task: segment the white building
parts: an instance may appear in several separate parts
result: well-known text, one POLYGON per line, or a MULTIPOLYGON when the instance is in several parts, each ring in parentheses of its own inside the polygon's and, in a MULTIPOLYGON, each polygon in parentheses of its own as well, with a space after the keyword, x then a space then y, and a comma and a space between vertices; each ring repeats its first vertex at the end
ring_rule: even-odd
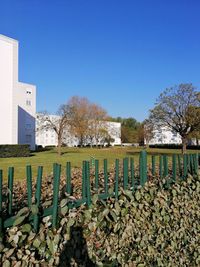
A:
MULTIPOLYGON (((45 127, 42 127, 45 122, 46 121, 41 120, 41 115, 38 113, 36 117, 36 130, 37 128, 36 135, 36 145, 38 146, 40 145, 44 147, 47 146, 57 146, 58 144, 57 135, 53 129, 49 128, 45 129, 45 127)), ((112 146, 117 145, 121 145, 121 123, 115 122, 105 122, 105 128, 108 133, 113 140, 112 140, 111 144, 112 146)), ((77 138, 71 134, 70 133, 68 129, 67 128, 64 132, 62 143, 70 147, 78 146, 79 142, 77 138)), ((59 120, 59 116, 55 115, 50 115, 50 120, 54 122, 55 123, 59 120)), ((90 141, 89 138, 85 140, 85 145, 87 145, 91 144, 91 139, 90 141)), ((104 143, 101 139, 98 144, 100 145, 104 143)), ((95 145, 95 142, 93 140, 92 145, 95 145)))
POLYGON ((36 88, 34 85, 18 82, 18 41, 7 37, 0 34, 0 122, 1 126, 0 139, 0 144, 30 144, 31 149, 35 149, 35 125, 36 103, 36 88))
POLYGON ((149 141, 145 140, 145 143, 147 143, 149 144, 147 145, 164 144, 181 144, 182 142, 181 136, 176 132, 171 131, 171 130, 166 127, 160 127, 158 128, 154 128, 153 133, 153 137, 148 140, 149 141))

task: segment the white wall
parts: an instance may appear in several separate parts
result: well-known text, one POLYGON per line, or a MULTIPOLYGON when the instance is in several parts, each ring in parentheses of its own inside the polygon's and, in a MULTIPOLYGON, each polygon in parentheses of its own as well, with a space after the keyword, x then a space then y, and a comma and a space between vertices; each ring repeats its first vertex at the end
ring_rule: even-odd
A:
POLYGON ((148 143, 149 145, 160 144, 181 144, 182 142, 180 135, 175 132, 172 131, 167 128, 163 127, 162 128, 154 129, 153 132, 153 138, 150 139, 148 143))
POLYGON ((24 83, 18 83, 18 89, 16 92, 16 96, 17 102, 16 100, 17 107, 16 105, 18 117, 18 143, 21 144, 30 144, 32 150, 35 149, 35 128, 36 106, 36 87, 33 85, 28 84, 24 83))
POLYGON ((31 149, 35 149, 35 124, 36 102, 36 87, 32 85, 28 84, 20 83, 18 80, 18 41, 15 40, 2 35, 0 35, 0 123, 2 126, 3 131, 0 132, 0 144, 24 144, 30 143, 31 149), (27 121, 31 121, 31 129, 26 129, 27 121), (30 99, 32 104, 31 106, 27 106, 26 101, 28 99, 30 99), (27 142, 26 137, 31 135, 31 142, 27 142), (31 95, 27 94, 27 90, 32 91, 31 95))
MULTIPOLYGON (((39 112, 36 117, 36 130, 37 128, 36 135, 36 145, 42 145, 43 147, 48 146, 57 146, 58 142, 57 141, 57 135, 53 129, 45 129, 41 130, 42 126, 44 122, 42 121, 39 112)), ((106 122, 105 124, 105 128, 113 139, 114 139, 114 142, 110 144, 112 145, 121 145, 121 123, 115 122, 106 122)), ((70 134, 68 129, 66 129, 65 132, 64 136, 63 143, 70 147, 78 146, 78 139, 74 136, 70 134)), ((55 122, 59 120, 59 116, 55 115, 50 115, 51 120, 55 122)), ((86 144, 91 142, 89 140, 87 141, 86 139, 86 144)))
POLYGON ((1 130, 2 128, 0 135, 0 144, 12 144, 13 142, 13 131, 12 133, 13 126, 13 111, 12 107, 13 97, 13 92, 14 78, 13 58, 15 47, 17 46, 17 42, 0 35, 0 118, 1 130))

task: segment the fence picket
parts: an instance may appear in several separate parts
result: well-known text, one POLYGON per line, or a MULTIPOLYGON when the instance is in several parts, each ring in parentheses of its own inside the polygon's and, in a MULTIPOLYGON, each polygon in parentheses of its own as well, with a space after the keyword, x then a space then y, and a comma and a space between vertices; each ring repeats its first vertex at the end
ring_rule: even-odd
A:
POLYGON ((159 175, 162 180, 163 177, 163 158, 161 154, 159 157, 159 175))
POLYGON ((152 176, 155 176, 155 168, 156 158, 154 154, 152 157, 152 176))
POLYGON ((134 160, 135 159, 131 158, 130 163, 131 177, 131 183, 132 191, 136 190, 135 189, 135 171, 134 164, 134 160))
POLYGON ((52 220, 52 224, 53 228, 56 228, 57 224, 57 219, 58 207, 59 193, 60 179, 61 169, 61 165, 57 164, 55 165, 54 166, 54 176, 55 174, 53 181, 53 203, 52 220))
POLYGON ((67 194, 71 195, 72 193, 71 177, 71 163, 69 162, 67 162, 66 167, 66 190, 67 194))
POLYGON ((13 187, 14 171, 14 167, 9 167, 8 170, 8 214, 11 215, 12 215, 12 210, 13 194, 13 187))
POLYGON ((163 155, 163 165, 164 173, 164 177, 168 176, 168 156, 167 155, 163 155))
POLYGON ((186 178, 188 174, 188 167, 187 158, 188 160, 187 154, 184 154, 183 157, 183 177, 181 178, 185 179, 186 179, 186 178))
POLYGON ((176 165, 177 161, 176 158, 177 158, 176 154, 173 154, 172 159, 172 176, 173 174, 172 178, 173 182, 176 182, 177 168, 177 163, 176 165))
POLYGON ((119 187, 118 189, 119 177, 119 159, 116 159, 115 164, 115 185, 114 189, 115 195, 115 199, 118 199, 118 191, 119 187))
POLYGON ((90 165, 88 161, 86 161, 86 169, 85 167, 86 173, 86 184, 87 200, 87 206, 90 206, 91 202, 91 196, 90 181, 90 165))
POLYGON ((106 196, 108 193, 108 166, 107 168, 108 164, 107 159, 104 159, 104 188, 106 196))
POLYGON ((38 214, 35 214, 34 217, 33 222, 33 226, 36 233, 38 231, 39 221, 39 210, 40 206, 41 192, 42 179, 43 167, 41 166, 38 167, 37 180, 36 184, 35 201, 36 206, 37 204, 38 210, 38 214))
POLYGON ((141 151, 140 154, 139 166, 140 170, 140 185, 144 186, 144 185, 147 180, 147 158, 146 151, 141 151))
POLYGON ((99 184, 99 160, 95 160, 95 189, 98 190, 99 184))
POLYGON ((26 170, 27 186, 27 191, 28 207, 30 208, 32 204, 32 169, 30 165, 28 165, 27 167, 26 165, 26 170))

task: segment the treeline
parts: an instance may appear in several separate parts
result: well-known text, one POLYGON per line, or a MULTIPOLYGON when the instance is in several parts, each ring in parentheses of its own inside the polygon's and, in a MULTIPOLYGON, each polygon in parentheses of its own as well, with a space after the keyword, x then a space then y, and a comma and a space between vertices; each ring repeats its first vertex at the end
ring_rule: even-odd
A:
POLYGON ((118 117, 116 118, 110 117, 109 120, 111 121, 120 122, 121 124, 121 139, 122 143, 136 143, 142 145, 144 144, 144 122, 138 122, 135 118, 131 117, 127 118, 118 117))

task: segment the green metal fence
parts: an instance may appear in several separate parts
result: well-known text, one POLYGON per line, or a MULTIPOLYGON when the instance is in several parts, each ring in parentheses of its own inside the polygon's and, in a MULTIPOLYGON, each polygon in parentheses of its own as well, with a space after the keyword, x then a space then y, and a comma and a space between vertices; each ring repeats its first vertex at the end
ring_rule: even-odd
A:
MULTIPOLYGON (((167 183, 168 187, 178 179, 186 179, 189 173, 193 175, 197 174, 199 165, 199 154, 188 154, 183 156, 174 154, 171 156, 164 155, 156 156, 150 156, 151 158, 150 164, 147 163, 147 155, 146 151, 140 151, 139 164, 137 167, 133 158, 124 158, 121 165, 120 160, 116 158, 114 170, 114 179, 112 185, 109 180, 108 163, 107 159, 104 159, 103 164, 103 184, 100 180, 99 169, 99 160, 95 159, 92 164, 92 167, 90 161, 84 161, 82 165, 82 179, 81 192, 82 194, 80 199, 74 199, 68 203, 68 208, 78 207, 83 204, 88 206, 91 204, 92 194, 97 193, 99 199, 106 199, 112 196, 117 200, 119 195, 119 191, 121 187, 125 190, 130 190, 135 191, 138 186, 144 186, 150 177, 158 176, 162 179, 168 177, 167 183), (94 169, 92 175, 91 174, 92 169, 94 169), (93 174, 93 181, 91 178, 93 174)), ((59 193, 61 174, 61 165, 55 163, 53 166, 53 196, 52 205, 47 208, 42 208, 41 197, 41 189, 43 173, 43 167, 39 165, 38 170, 34 197, 32 189, 33 188, 32 173, 31 165, 26 167, 27 195, 27 208, 39 210, 28 217, 29 222, 32 223, 34 229, 37 233, 40 221, 43 217, 51 215, 52 217, 52 225, 55 229, 58 223, 59 201, 60 203, 59 193)), ((8 173, 8 177, 7 194, 3 193, 3 171, 0 169, 0 233, 3 233, 5 228, 13 226, 16 216, 13 211, 13 196, 14 168, 9 166, 8 173)), ((65 192, 69 195, 73 195, 72 186, 72 179, 71 162, 66 162, 65 172, 66 181, 65 192)))

